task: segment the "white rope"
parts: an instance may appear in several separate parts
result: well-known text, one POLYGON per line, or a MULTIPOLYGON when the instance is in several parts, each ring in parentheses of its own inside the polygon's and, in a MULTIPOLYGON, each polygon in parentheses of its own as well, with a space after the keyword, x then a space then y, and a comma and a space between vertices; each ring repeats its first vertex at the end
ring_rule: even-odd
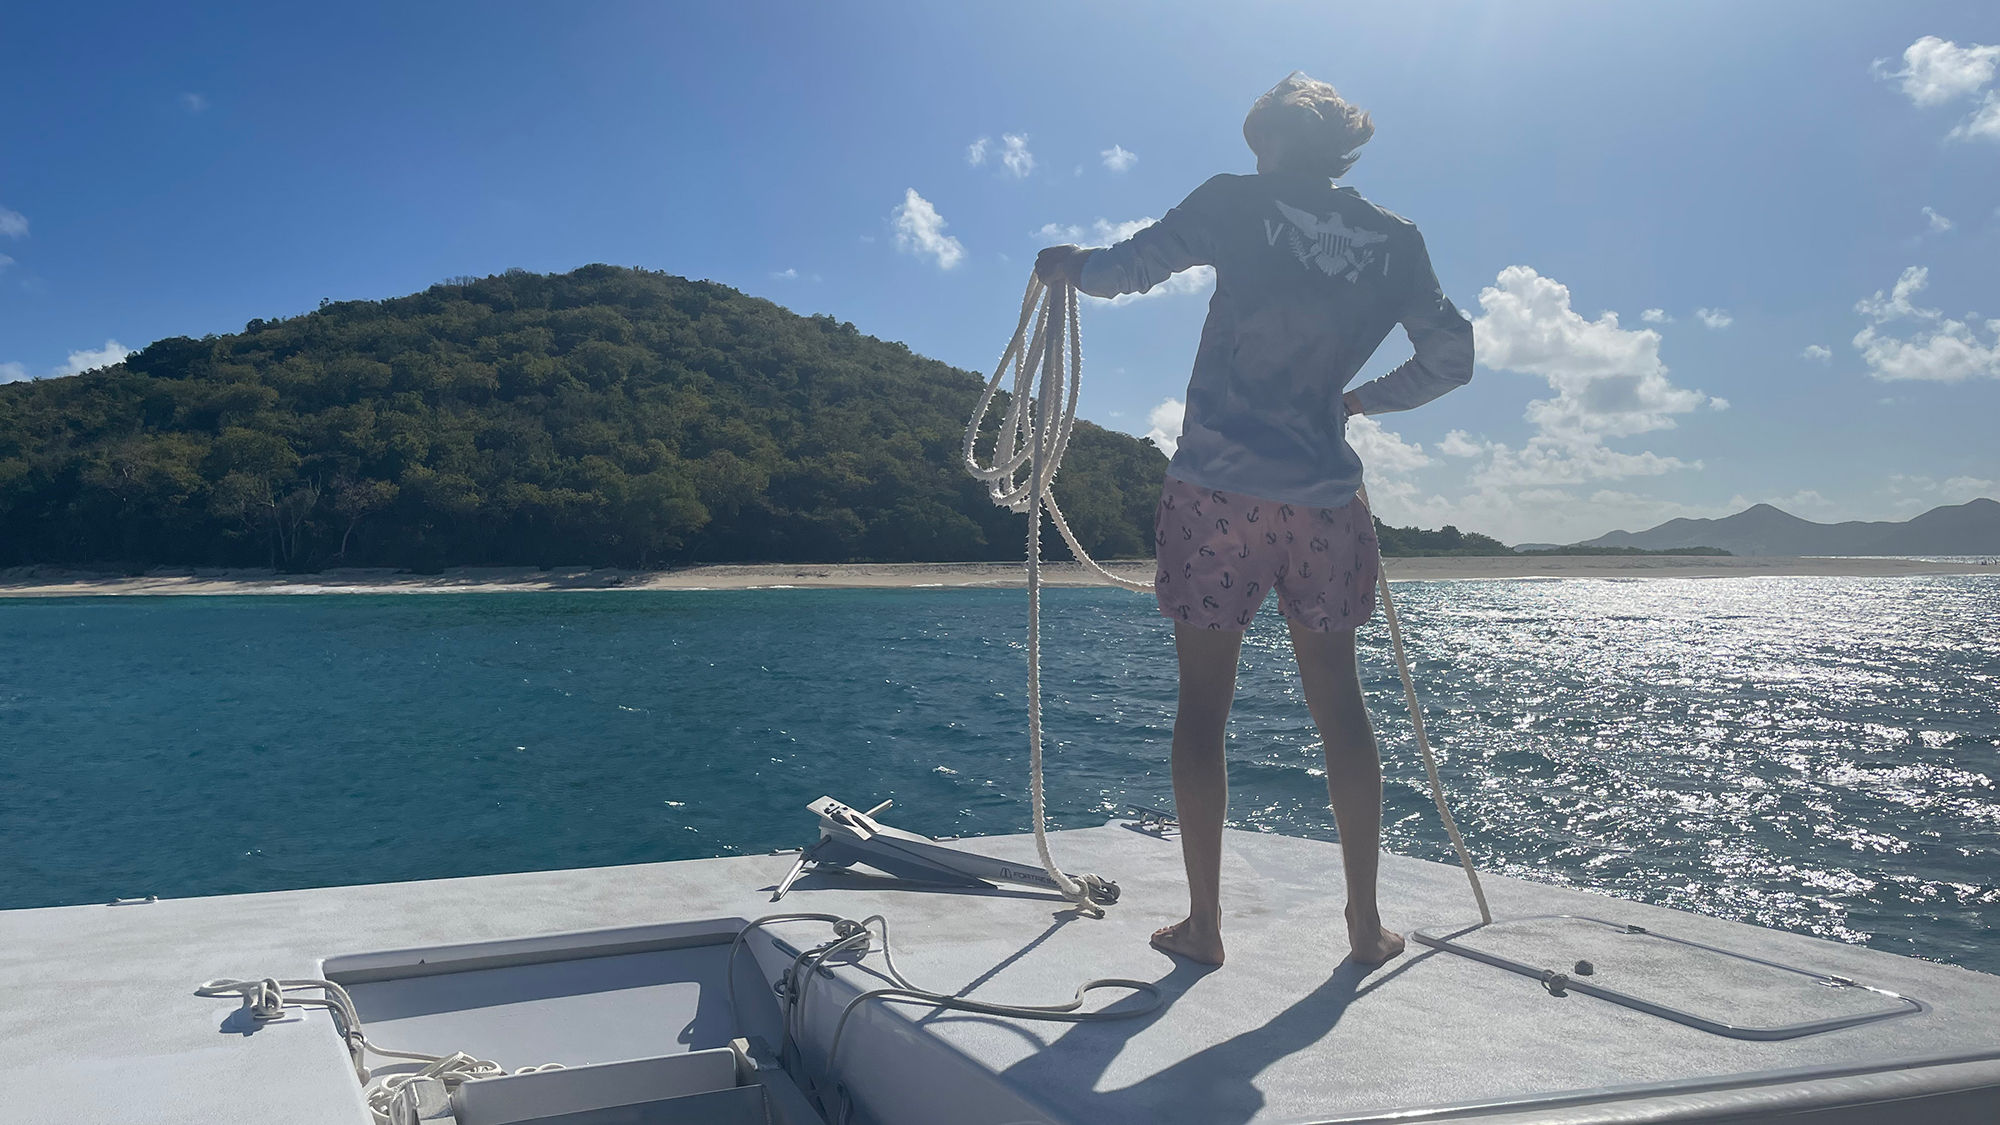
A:
POLYGON ((1102 917, 1103 911, 1090 893, 1095 877, 1072 878, 1056 865, 1046 839, 1039 636, 1041 590, 1040 525, 1044 508, 1076 559, 1088 570, 1109 583, 1138 592, 1149 592, 1153 586, 1115 575, 1092 559, 1077 539, 1052 495, 1053 483, 1074 426, 1081 367, 1080 335, 1075 290, 1064 283, 1045 287, 1038 277, 1030 277, 1015 330, 966 428, 962 450, 962 464, 972 476, 986 482, 993 503, 1028 515, 1026 556, 1029 602, 1028 640, 1028 694, 1032 821, 1041 865, 1062 894, 1084 912, 1102 917), (981 465, 975 452, 984 418, 1011 365, 1014 375, 1007 410, 1000 420, 993 465, 981 465))
MULTIPOLYGON (((384 1049, 368 1041, 362 1030, 357 1008, 348 992, 336 982, 314 978, 245 980, 225 978, 206 982, 194 990, 201 997, 241 996, 244 1010, 254 1021, 263 1022, 280 1018, 288 1007, 321 1007, 327 1009, 350 1053, 352 1063, 376 1125, 392 1125, 399 1091, 419 1079, 437 1079, 448 1091, 472 1079, 510 1074, 498 1063, 458 1052, 443 1056, 384 1049), (370 1053, 387 1058, 424 1063, 417 1071, 375 1076, 364 1063, 365 1055, 370 1053), (292 994, 301 989, 319 990, 320 996, 292 994)), ((563 1068, 559 1063, 524 1067, 510 1073, 525 1074, 563 1068)))
MULTIPOLYGON (((1052 495, 1053 483, 1074 428, 1081 364, 1080 334, 1075 290, 1064 283, 1046 287, 1038 277, 1030 276, 1016 328, 966 428, 962 448, 962 463, 970 475, 987 483, 993 503, 1023 513, 1038 505, 1044 508, 1078 561, 1106 582, 1135 592, 1152 593, 1152 583, 1130 580, 1108 570, 1089 556, 1077 539, 1052 495), (986 413, 997 396, 1010 365, 1014 372, 1008 407, 1000 421, 993 465, 980 464, 975 450, 986 413), (1037 416, 1036 401, 1055 403, 1058 409, 1037 416), (1038 374, 1041 384, 1039 396, 1033 393, 1038 374), (1064 363, 1065 326, 1069 353, 1064 363)), ((1028 530, 1030 547, 1039 545, 1039 524, 1031 521, 1028 530)), ((1031 550, 1028 560, 1032 576, 1040 556, 1031 550)))
MULTIPOLYGON (((1416 691, 1391 593, 1386 567, 1378 567, 1378 585, 1397 663, 1420 754, 1427 771, 1431 793, 1443 824, 1468 878, 1483 923, 1490 923, 1492 919, 1479 877, 1445 797, 1435 759, 1428 740, 1420 703, 1416 691)), ((1373 514, 1363 487, 1359 492, 1359 499, 1373 514)))

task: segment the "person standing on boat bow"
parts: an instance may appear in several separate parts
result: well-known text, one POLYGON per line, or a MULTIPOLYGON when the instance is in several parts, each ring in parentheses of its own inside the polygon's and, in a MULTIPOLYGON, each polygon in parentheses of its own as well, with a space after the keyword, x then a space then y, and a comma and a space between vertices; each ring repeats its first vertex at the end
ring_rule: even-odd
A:
POLYGON ((1255 102, 1243 126, 1257 161, 1256 175, 1216 175, 1150 227, 1109 248, 1049 247, 1038 255, 1037 274, 1101 298, 1148 290, 1173 274, 1202 264, 1215 268, 1216 286, 1186 392, 1183 431, 1169 465, 1156 515, 1156 593, 1161 612, 1173 620, 1180 678, 1172 751, 1173 784, 1190 896, 1189 917, 1152 935, 1155 947, 1205 963, 1223 962, 1220 896, 1221 838, 1228 796, 1224 744, 1244 629, 1272 591, 1288 623, 1306 701, 1323 740, 1328 787, 1343 850, 1351 956, 1375 964, 1400 954, 1405 942, 1382 925, 1376 898, 1382 806, 1380 761, 1356 670, 1355 629, 1373 615, 1380 556, 1372 515, 1359 497, 1363 465, 1345 437, 1348 416, 1413 409, 1470 380, 1473 373, 1473 328, 1442 291, 1416 226, 1334 182, 1346 174, 1375 130, 1368 114, 1342 99, 1333 87, 1295 72, 1255 102), (1404 326, 1415 355, 1389 373, 1349 391, 1348 383, 1397 324, 1404 326))

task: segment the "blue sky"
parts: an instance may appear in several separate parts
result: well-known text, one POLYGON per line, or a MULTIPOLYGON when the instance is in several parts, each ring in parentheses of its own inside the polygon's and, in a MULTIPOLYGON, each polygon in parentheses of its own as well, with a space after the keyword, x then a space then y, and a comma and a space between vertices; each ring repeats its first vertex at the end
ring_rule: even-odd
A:
MULTIPOLYGON (((1378 510, 1393 522, 1454 523, 1514 540, 1567 540, 1770 500, 1811 519, 1890 518, 2000 490, 2000 9, 1989 3, 1514 4, 422 5, 314 9, 15 6, 0 51, 0 379, 56 376, 168 335, 226 332, 331 299, 393 297, 456 275, 613 262, 714 279, 984 373, 1003 346, 1033 253, 1053 232, 1112 233, 1162 213, 1211 173, 1252 168, 1238 130, 1249 101, 1294 67, 1331 82, 1374 115, 1379 130, 1348 182, 1422 226, 1446 289, 1478 325, 1482 369, 1467 389, 1357 430, 1378 510)), ((1200 278, 1085 312, 1085 416, 1134 433, 1172 429, 1204 311, 1200 278)), ((1366 375, 1408 355, 1395 335, 1366 375)))

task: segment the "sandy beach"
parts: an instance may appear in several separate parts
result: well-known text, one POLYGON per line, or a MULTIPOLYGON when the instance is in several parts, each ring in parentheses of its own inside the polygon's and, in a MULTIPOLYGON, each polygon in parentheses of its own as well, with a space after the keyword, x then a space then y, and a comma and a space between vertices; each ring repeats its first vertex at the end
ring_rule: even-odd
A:
MULTIPOLYGON (((1024 567, 1018 563, 903 563, 710 565, 665 571, 571 568, 459 568, 428 576, 381 569, 332 569, 313 574, 276 574, 267 570, 161 570, 139 577, 32 567, 0 570, 0 597, 53 597, 119 595, 207 595, 400 594, 535 591, 698 590, 828 587, 863 588, 1018 588, 1026 584, 1024 567)), ((1891 558, 1641 556, 1593 556, 1394 558, 1385 561, 1392 581, 1755 577, 1762 576, 1892 577, 1961 574, 2000 575, 2000 561, 1952 562, 1891 558)), ((1096 583, 1073 564, 1051 564, 1043 569, 1047 583, 1057 586, 1088 586, 1096 583)), ((1116 573, 1141 581, 1151 580, 1150 561, 1110 563, 1116 573)))

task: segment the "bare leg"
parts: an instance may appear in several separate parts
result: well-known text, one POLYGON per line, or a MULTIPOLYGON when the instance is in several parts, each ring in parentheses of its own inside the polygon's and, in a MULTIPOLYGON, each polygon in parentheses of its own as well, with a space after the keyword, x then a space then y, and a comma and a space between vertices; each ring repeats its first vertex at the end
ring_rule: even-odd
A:
POLYGON ((1153 934, 1154 947, 1208 964, 1222 964, 1219 893, 1222 831, 1227 801, 1227 779, 1224 746, 1227 719, 1233 698, 1242 632, 1204 629, 1176 623, 1175 634, 1179 665, 1179 695, 1172 750, 1172 772, 1176 811, 1189 887, 1190 909, 1188 919, 1153 934))
POLYGON ((1329 795, 1339 831, 1348 895, 1346 914, 1350 942, 1355 960, 1371 964, 1389 960, 1403 951, 1404 939, 1382 927, 1377 900, 1382 804, 1379 752, 1359 686, 1354 631, 1313 632, 1293 623, 1289 624, 1307 703, 1323 741, 1329 795))

